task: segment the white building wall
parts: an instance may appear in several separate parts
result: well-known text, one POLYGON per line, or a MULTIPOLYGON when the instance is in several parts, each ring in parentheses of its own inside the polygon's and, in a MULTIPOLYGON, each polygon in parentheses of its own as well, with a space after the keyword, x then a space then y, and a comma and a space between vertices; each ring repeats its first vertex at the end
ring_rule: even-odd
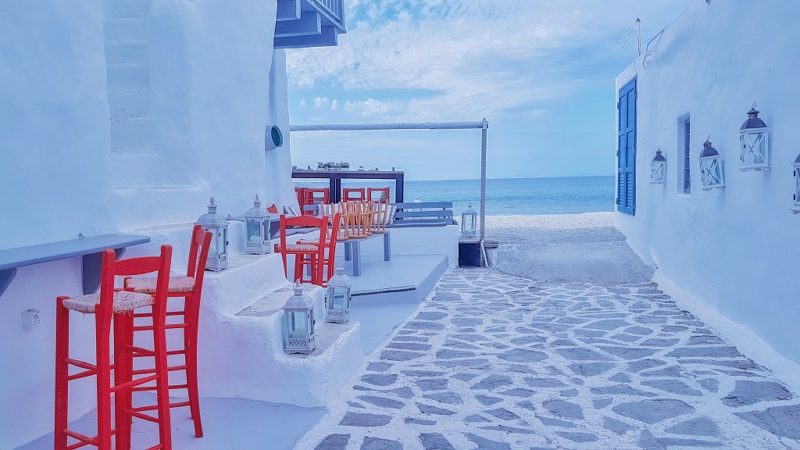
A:
POLYGON ((800 363, 798 323, 800 319, 797 267, 800 256, 800 217, 791 214, 793 188, 792 162, 800 151, 796 124, 800 122, 800 85, 797 81, 799 29, 795 23, 800 14, 800 3, 775 0, 757 2, 731 1, 693 2, 689 9, 650 44, 651 56, 641 57, 616 79, 617 91, 635 76, 638 84, 637 185, 636 216, 616 213, 617 225, 638 254, 657 265, 660 274, 733 320, 752 329, 779 352, 800 363), (754 99, 771 131, 772 170, 768 172, 740 172, 738 131, 754 99), (724 159, 726 186, 723 190, 702 191, 697 158, 708 135, 724 159), (691 118, 692 194, 680 194, 679 165, 680 155, 678 118, 689 112, 691 118), (668 162, 666 186, 649 184, 650 161, 660 145, 668 162))
MULTIPOLYGON (((111 0, 83 0, 79 2, 10 0, 0 2, 0 124, 0 183, 3 193, 0 218, 0 249, 76 238, 79 232, 87 236, 152 227, 147 233, 157 236, 177 227, 185 231, 204 211, 210 195, 216 196, 222 213, 242 214, 249 207, 256 192, 269 203, 288 204, 295 201, 290 179, 288 135, 283 149, 266 153, 263 133, 268 125, 278 124, 288 133, 284 52, 272 50, 276 3, 262 0, 204 1, 141 0, 122 2, 111 0), (134 40, 142 45, 123 47, 119 43, 134 40)), ((81 259, 75 258, 22 268, 0 300, 0 340, 6 344, 0 354, 0 448, 14 448, 52 430, 55 329, 55 296, 81 294, 81 259), (41 310, 41 324, 23 328, 20 313, 29 308, 41 310)), ((75 356, 93 360, 93 317, 73 314, 72 341, 75 356)), ((72 419, 94 408, 92 379, 71 388, 72 419)), ((186 242, 175 244, 176 270, 184 265, 186 242)))

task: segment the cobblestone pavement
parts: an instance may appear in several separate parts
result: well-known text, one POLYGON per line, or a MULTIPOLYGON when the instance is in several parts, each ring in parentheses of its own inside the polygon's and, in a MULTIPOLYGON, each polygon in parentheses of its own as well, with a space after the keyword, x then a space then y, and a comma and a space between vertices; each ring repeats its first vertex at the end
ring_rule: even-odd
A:
POLYGON ((621 284, 607 287, 578 283, 536 282, 486 269, 454 270, 443 276, 433 295, 369 360, 367 368, 330 408, 330 412, 295 447, 301 449, 379 449, 680 448, 717 447, 750 449, 800 448, 800 403, 785 386, 714 333, 690 313, 680 309, 652 283, 621 284))

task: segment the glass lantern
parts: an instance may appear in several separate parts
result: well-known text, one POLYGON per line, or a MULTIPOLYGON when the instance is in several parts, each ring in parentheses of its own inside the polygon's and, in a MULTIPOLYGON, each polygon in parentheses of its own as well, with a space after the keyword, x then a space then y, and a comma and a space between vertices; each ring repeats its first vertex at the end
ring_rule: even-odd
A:
POLYGON ((763 170, 768 170, 770 157, 769 153, 768 128, 764 121, 758 117, 759 111, 755 109, 755 102, 748 114, 748 119, 741 125, 740 134, 741 153, 740 158, 742 171, 763 170))
POLYGON ((477 213, 473 208, 471 203, 469 203, 467 209, 462 213, 461 220, 461 238, 476 238, 477 218, 477 213))
POLYGON ((328 281, 326 295, 326 322, 335 323, 348 323, 350 314, 351 292, 352 280, 344 273, 344 267, 337 265, 334 276, 328 281))
POLYGON ((703 149, 699 157, 699 161, 701 173, 701 181, 703 186, 703 190, 711 190, 717 188, 724 188, 724 175, 721 156, 719 152, 712 146, 711 142, 707 139, 703 145, 703 149))
POLYGON ((288 300, 283 308, 283 322, 282 331, 283 335, 284 351, 289 354, 310 354, 315 348, 315 339, 313 301, 304 295, 300 283, 294 283, 294 293, 288 300))
POLYGON ((206 266, 206 269, 217 272, 228 268, 228 253, 227 249, 228 241, 228 224, 226 218, 217 213, 217 205, 215 199, 211 197, 207 213, 199 217, 196 223, 200 225, 205 230, 211 232, 212 236, 212 241, 210 245, 206 266))
POLYGON ((661 149, 656 150, 656 154, 652 160, 651 165, 650 182, 653 184, 665 184, 666 168, 666 160, 663 155, 661 149))
POLYGON ((243 217, 246 227, 244 253, 251 254, 267 254, 272 252, 270 226, 271 220, 270 216, 262 206, 258 195, 256 195, 253 207, 247 211, 243 217))
POLYGON ((793 169, 795 182, 794 205, 792 209, 794 214, 800 214, 800 154, 793 163, 793 169))

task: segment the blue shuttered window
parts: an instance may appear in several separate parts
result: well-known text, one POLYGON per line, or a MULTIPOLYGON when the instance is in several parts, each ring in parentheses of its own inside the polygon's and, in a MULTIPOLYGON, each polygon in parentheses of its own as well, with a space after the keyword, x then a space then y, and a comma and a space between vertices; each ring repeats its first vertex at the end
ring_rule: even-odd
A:
POLYGON ((627 84, 620 90, 618 100, 618 137, 617 160, 617 189, 616 202, 618 211, 633 215, 635 214, 636 188, 635 172, 636 146, 636 78, 627 84))

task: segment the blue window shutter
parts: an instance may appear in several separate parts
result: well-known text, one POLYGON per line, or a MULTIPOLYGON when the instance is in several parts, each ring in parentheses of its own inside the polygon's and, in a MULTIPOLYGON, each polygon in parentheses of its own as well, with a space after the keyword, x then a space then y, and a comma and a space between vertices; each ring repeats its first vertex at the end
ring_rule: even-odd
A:
POLYGON ((635 174, 636 176, 636 78, 628 83, 619 91, 618 104, 618 135, 617 158, 618 177, 617 188, 617 211, 633 215, 635 214, 636 186, 635 174))

